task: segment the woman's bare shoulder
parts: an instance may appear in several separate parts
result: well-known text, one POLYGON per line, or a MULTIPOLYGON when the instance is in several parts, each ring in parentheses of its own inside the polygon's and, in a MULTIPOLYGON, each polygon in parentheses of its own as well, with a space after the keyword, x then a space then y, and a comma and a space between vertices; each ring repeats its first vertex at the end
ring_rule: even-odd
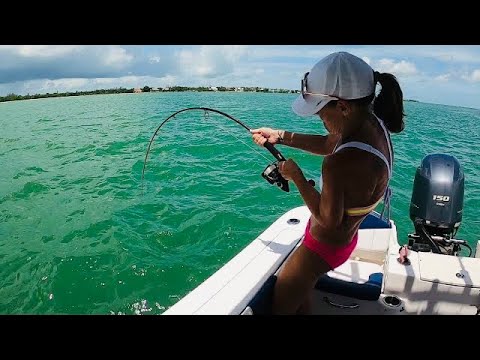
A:
POLYGON ((370 174, 370 176, 375 177, 381 175, 385 172, 387 175, 387 170, 383 161, 373 154, 356 148, 345 148, 338 152, 325 157, 322 167, 322 175, 323 177, 327 176, 337 181, 346 177, 350 178, 370 174))

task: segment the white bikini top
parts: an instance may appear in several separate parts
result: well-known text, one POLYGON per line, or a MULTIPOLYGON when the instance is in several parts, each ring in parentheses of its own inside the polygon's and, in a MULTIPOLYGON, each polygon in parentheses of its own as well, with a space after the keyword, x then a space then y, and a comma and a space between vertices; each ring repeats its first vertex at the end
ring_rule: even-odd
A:
MULTIPOLYGON (((354 141, 345 143, 340 146, 336 145, 332 153, 335 153, 345 148, 355 148, 366 151, 375 155, 381 159, 385 164, 388 170, 389 178, 387 183, 387 187, 384 196, 384 206, 381 215, 383 219, 385 208, 388 208, 388 222, 390 219, 390 201, 392 193, 389 183, 392 176, 393 160, 393 155, 392 150, 391 139, 389 133, 384 124, 383 121, 374 114, 384 132, 385 137, 387 141, 390 161, 388 161, 386 157, 379 150, 368 144, 361 142, 354 141)), ((323 182, 322 175, 320 175, 319 187, 321 191, 323 187, 323 182)))

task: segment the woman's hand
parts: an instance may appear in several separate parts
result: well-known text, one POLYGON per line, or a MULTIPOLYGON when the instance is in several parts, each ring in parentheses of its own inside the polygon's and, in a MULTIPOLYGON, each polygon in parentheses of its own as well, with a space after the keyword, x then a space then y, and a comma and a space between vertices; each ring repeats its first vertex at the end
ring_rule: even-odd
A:
POLYGON ((287 159, 289 160, 279 162, 279 171, 282 176, 287 180, 293 180, 294 182, 302 178, 303 176, 303 172, 298 166, 292 159, 287 159))
POLYGON ((255 143, 261 146, 263 146, 266 141, 270 142, 272 144, 277 144, 282 142, 284 131, 282 130, 277 130, 269 128, 263 127, 262 128, 250 130, 253 135, 253 139, 255 143))

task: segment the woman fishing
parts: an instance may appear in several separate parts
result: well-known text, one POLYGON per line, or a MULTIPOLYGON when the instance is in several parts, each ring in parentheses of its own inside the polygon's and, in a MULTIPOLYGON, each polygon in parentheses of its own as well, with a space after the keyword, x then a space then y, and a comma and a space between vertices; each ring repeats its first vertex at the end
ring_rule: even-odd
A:
POLYGON ((251 129, 254 142, 264 147, 265 142, 284 145, 325 156, 321 171, 321 193, 308 183, 302 171, 292 159, 279 162, 279 170, 282 176, 296 185, 303 200, 311 212, 302 243, 287 261, 279 273, 274 289, 272 309, 274 314, 295 314, 310 313, 312 290, 321 275, 340 266, 349 258, 357 243, 359 226, 365 217, 384 199, 388 201, 390 194, 388 185, 392 175, 393 149, 389 133, 399 133, 404 129, 403 94, 398 82, 392 74, 376 72, 363 60, 347 52, 337 52, 324 57, 301 79, 301 94, 294 102, 291 109, 301 117, 318 116, 322 121, 329 134, 325 136, 305 134, 267 128, 251 129), (381 86, 381 92, 376 96, 375 89, 378 82, 381 86))

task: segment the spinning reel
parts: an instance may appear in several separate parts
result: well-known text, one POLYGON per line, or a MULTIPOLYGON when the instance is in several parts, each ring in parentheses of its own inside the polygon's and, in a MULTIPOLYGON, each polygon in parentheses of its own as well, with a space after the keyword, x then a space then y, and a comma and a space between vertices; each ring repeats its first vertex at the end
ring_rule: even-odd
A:
POLYGON ((261 176, 266 179, 271 185, 276 184, 280 189, 284 191, 289 192, 289 185, 287 180, 280 174, 279 169, 279 164, 278 166, 279 161, 284 161, 286 160, 280 152, 270 143, 267 140, 264 145, 270 152, 278 161, 271 164, 266 167, 261 176))
MULTIPOLYGON (((287 161, 284 157, 272 144, 267 141, 264 145, 277 160, 277 161, 267 166, 263 172, 262 177, 266 179, 271 185, 275 184, 282 190, 289 193, 289 185, 287 180, 280 174, 279 169, 279 161, 287 161)), ((312 179, 307 181, 314 187, 315 183, 312 179)))

